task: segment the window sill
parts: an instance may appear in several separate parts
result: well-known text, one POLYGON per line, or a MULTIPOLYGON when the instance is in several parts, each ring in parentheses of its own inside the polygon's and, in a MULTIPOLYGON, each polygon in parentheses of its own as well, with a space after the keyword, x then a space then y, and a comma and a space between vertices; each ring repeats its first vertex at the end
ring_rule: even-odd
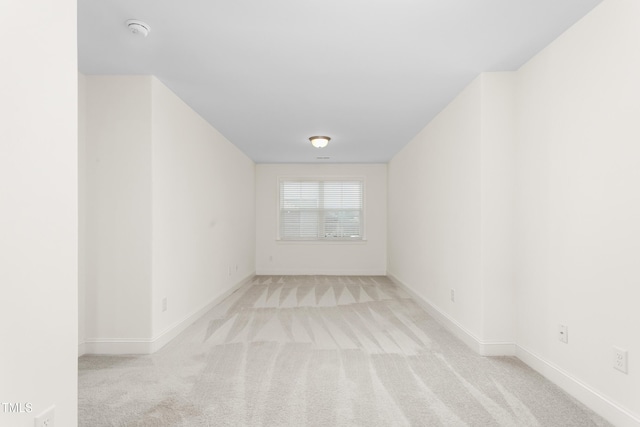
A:
POLYGON ((359 240, 351 240, 353 241, 345 240, 284 240, 276 239, 276 244, 289 245, 363 245, 368 243, 367 239, 359 240))

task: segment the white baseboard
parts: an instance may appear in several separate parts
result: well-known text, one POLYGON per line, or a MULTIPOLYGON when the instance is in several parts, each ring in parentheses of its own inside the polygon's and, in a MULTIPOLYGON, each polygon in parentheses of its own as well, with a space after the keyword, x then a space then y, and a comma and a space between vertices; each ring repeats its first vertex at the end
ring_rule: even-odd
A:
POLYGON ((153 339, 151 353, 154 353, 163 347, 178 335, 209 311, 215 306, 220 303, 226 298, 241 287, 252 280, 255 276, 255 274, 251 273, 222 294, 218 296, 195 312, 170 326, 153 339))
POLYGON ((143 338, 100 338, 98 339, 87 339, 84 344, 85 351, 84 354, 95 355, 129 355, 152 354, 152 340, 143 338))
POLYGON ((480 348, 479 354, 483 356, 515 356, 516 352, 516 344, 508 342, 479 342, 480 348))
POLYGON ((388 274, 383 270, 292 270, 286 269, 288 270, 257 270, 255 275, 278 276, 309 276, 313 275, 322 276, 385 276, 388 274))
POLYGON ((388 273, 387 276, 395 283, 402 288, 438 322, 469 346, 474 351, 483 356, 515 356, 530 367, 535 370, 598 414, 618 427, 640 427, 640 416, 623 407, 580 381, 553 364, 546 361, 532 352, 514 343, 499 343, 483 342, 445 313, 440 310, 392 274, 388 273))
POLYGON ((523 347, 518 345, 516 351, 516 357, 535 370, 598 414, 616 426, 621 427, 636 427, 640 426, 640 416, 621 406, 571 375, 557 366, 543 359, 537 355, 523 347))
POLYGON ((515 343, 507 342, 487 342, 480 339, 461 325, 455 320, 428 301, 409 286, 389 272, 387 275, 391 280, 402 288, 439 323, 443 326, 477 353, 483 356, 514 356, 516 353, 516 347, 515 343))
POLYGON ((108 338, 86 339, 85 342, 79 345, 79 356, 83 354, 119 355, 132 354, 151 354, 159 350, 214 307, 238 289, 253 279, 255 274, 251 273, 232 287, 189 315, 178 321, 153 338, 108 338))

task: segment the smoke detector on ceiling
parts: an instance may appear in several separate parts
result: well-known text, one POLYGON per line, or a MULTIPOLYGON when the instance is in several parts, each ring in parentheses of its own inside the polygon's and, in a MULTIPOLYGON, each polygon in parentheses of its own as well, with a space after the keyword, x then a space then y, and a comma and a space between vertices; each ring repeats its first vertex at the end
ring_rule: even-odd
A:
POLYGON ((129 30, 134 34, 138 34, 146 37, 150 31, 150 26, 146 23, 138 20, 130 19, 125 22, 129 30))

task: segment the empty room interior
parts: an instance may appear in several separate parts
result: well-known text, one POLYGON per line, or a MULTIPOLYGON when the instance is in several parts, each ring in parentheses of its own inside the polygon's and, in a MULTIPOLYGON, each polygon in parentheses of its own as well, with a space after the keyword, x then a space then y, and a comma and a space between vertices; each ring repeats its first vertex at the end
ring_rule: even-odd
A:
POLYGON ((0 426, 191 426, 224 425, 640 426, 640 3, 636 0, 336 1, 293 2, 151 1, 33 1, 12 3, 0 17, 5 52, 0 196, 1 310, 0 426))

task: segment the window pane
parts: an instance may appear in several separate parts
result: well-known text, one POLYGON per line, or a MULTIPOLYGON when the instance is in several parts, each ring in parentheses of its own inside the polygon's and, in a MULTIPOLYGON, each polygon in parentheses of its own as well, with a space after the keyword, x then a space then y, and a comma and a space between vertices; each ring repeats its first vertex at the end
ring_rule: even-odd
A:
POLYGON ((361 228, 360 221, 360 211, 348 211, 333 210, 329 211, 325 211, 324 230, 325 237, 332 238, 356 238, 360 237, 360 232, 361 228))
POLYGON ((324 209, 361 209, 362 205, 362 182, 325 182, 324 188, 325 192, 324 197, 324 209))
POLYGON ((363 227, 362 219, 363 207, 363 182, 357 180, 343 181, 329 180, 325 181, 295 180, 288 181, 282 180, 280 186, 280 238, 286 240, 321 240, 340 239, 347 240, 352 239, 361 240, 363 227))
POLYGON ((317 239, 319 234, 318 231, 318 210, 314 211, 285 211, 281 212, 281 238, 290 239, 317 239))
POLYGON ((281 191, 281 208, 292 209, 304 209, 302 208, 316 209, 319 207, 320 199, 320 187, 318 182, 289 182, 282 186, 281 191))

